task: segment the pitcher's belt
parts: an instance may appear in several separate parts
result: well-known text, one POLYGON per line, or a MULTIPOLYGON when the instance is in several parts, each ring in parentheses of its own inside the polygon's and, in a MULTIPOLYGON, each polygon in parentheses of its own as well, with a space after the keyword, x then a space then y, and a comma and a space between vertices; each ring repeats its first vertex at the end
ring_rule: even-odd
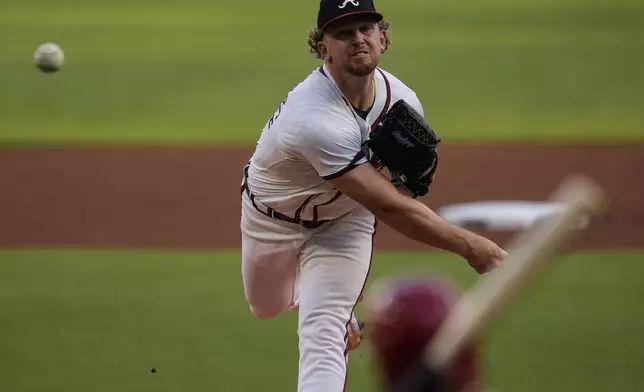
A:
POLYGON ((251 202, 255 208, 257 210, 263 214, 270 217, 270 218, 291 223, 296 224, 308 229, 315 229, 330 221, 331 220, 305 220, 293 218, 276 211, 272 208, 268 207, 256 202, 255 197, 250 190, 247 184, 249 163, 244 168, 243 180, 241 188, 241 193, 246 192, 251 202))

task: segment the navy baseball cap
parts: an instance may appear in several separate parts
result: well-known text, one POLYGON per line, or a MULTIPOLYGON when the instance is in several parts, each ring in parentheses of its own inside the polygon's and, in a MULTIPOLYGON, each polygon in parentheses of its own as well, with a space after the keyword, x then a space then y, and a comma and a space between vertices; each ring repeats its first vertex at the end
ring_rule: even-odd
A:
POLYGON ((339 20, 345 17, 356 15, 372 15, 376 21, 380 21, 383 19, 383 15, 375 10, 374 0, 321 0, 318 13, 317 22, 317 28, 321 30, 325 28, 331 23, 339 20))

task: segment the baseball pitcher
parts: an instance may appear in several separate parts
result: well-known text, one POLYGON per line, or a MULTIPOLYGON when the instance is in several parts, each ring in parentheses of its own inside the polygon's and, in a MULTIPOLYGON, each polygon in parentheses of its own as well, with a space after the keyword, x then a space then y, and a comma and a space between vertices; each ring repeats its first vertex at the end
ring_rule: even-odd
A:
POLYGON ((316 27, 309 34, 309 47, 323 63, 289 92, 264 127, 253 155, 243 170, 241 195, 242 271, 245 295, 253 314, 264 320, 291 310, 298 311, 299 361, 298 392, 341 392, 345 389, 348 354, 360 341, 362 326, 353 311, 362 295, 371 266, 376 220, 380 220, 407 237, 462 256, 479 274, 496 268, 506 253, 491 241, 445 222, 415 197, 427 194, 437 168, 439 136, 423 118, 423 108, 415 92, 393 75, 379 67, 380 56, 389 48, 388 25, 371 0, 322 0, 319 5, 316 27))

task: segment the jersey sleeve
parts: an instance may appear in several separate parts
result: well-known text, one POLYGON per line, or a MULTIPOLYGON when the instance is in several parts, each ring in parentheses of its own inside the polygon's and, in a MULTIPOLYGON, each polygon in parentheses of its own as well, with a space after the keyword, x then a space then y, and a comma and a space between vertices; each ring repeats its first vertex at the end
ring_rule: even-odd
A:
POLYGON ((296 122, 298 127, 298 132, 292 136, 287 138, 285 143, 291 151, 295 152, 309 162, 321 177, 327 180, 337 177, 367 162, 362 146, 362 139, 360 130, 357 125, 342 121, 336 117, 328 116, 322 116, 318 113, 311 113, 301 120, 296 122))
POLYGON ((415 93, 411 93, 408 99, 408 102, 412 108, 416 110, 421 116, 425 115, 423 107, 418 97, 415 93))

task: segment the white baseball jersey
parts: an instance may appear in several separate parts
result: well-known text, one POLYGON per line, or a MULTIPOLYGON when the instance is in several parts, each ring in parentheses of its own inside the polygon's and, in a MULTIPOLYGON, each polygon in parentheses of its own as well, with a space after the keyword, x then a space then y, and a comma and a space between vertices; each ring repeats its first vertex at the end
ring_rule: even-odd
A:
POLYGON ((365 144, 371 131, 379 124, 385 114, 396 101, 403 99, 422 115, 423 108, 415 93, 395 76, 379 68, 375 73, 376 89, 374 104, 365 119, 361 118, 342 94, 327 68, 323 66, 314 70, 307 78, 292 89, 265 126, 249 163, 247 185, 257 205, 264 210, 268 208, 295 219, 315 221, 336 219, 354 210, 357 206, 356 202, 336 190, 328 180, 340 175, 370 160, 371 154, 365 144))

